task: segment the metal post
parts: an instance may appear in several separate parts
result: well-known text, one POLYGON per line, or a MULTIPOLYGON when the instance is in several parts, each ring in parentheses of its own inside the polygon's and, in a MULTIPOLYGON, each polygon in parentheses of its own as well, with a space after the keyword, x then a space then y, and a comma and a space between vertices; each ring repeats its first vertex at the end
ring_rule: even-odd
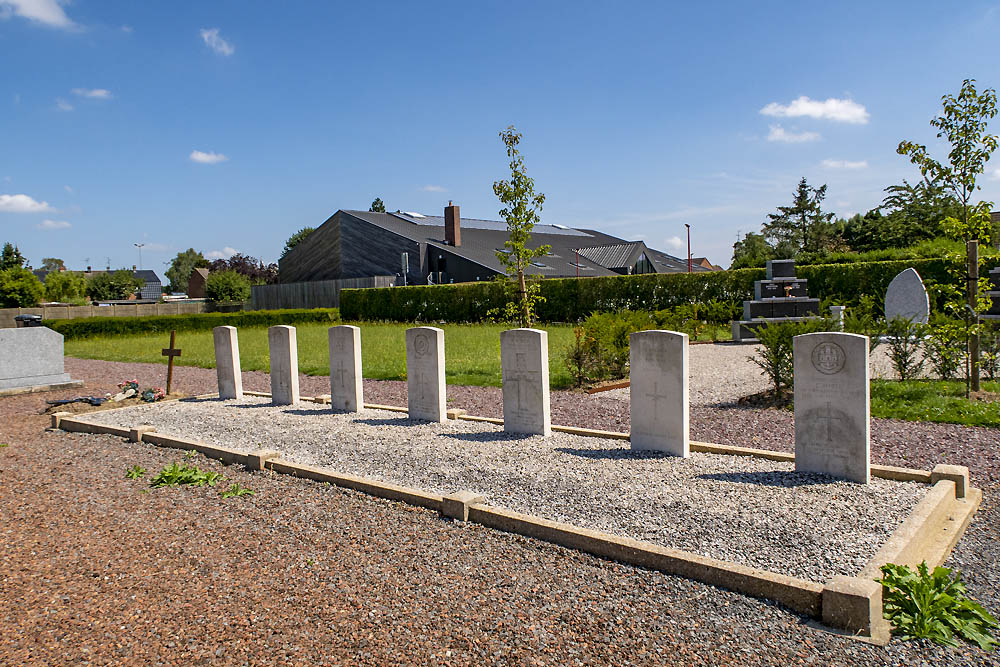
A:
POLYGON ((142 243, 134 243, 134 246, 138 248, 139 256, 139 270, 142 270, 142 258, 141 251, 142 247, 146 244, 142 243))
POLYGON ((687 272, 690 273, 692 272, 692 260, 690 240, 690 225, 685 222, 685 226, 687 231, 687 272))

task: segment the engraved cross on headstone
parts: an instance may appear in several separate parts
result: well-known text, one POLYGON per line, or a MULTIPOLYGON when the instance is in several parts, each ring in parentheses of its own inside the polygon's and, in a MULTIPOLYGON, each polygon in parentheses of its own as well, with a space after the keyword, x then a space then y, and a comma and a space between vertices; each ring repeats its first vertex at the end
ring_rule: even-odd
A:
POLYGON ((830 402, 827 402, 825 408, 824 413, 816 416, 816 419, 824 423, 826 435, 825 440, 828 443, 833 441, 832 423, 836 421, 843 421, 843 418, 838 416, 834 416, 830 402))
POLYGON ((658 389, 658 382, 654 382, 653 392, 646 395, 653 400, 654 414, 654 421, 660 422, 661 412, 659 408, 659 400, 669 398, 669 395, 660 393, 658 389))
POLYGON ((170 340, 169 347, 162 350, 161 355, 168 357, 168 367, 166 385, 166 392, 168 396, 171 393, 172 377, 174 358, 181 356, 181 350, 176 348, 175 347, 175 339, 176 331, 172 330, 170 334, 170 340))

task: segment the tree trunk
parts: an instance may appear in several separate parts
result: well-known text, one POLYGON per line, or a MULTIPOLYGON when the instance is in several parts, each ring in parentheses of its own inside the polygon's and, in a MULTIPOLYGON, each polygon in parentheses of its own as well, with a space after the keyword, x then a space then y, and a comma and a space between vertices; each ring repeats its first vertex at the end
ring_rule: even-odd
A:
POLYGON ((519 270, 518 277, 520 301, 521 315, 521 327, 528 327, 531 325, 526 283, 525 275, 523 270, 519 270))
MULTIPOLYGON (((971 324, 978 329, 979 319, 977 310, 978 282, 978 241, 974 239, 967 242, 968 278, 967 289, 968 305, 975 314, 971 324)), ((980 341, 978 331, 974 330, 971 334, 969 340, 970 378, 971 391, 980 392, 980 341)))

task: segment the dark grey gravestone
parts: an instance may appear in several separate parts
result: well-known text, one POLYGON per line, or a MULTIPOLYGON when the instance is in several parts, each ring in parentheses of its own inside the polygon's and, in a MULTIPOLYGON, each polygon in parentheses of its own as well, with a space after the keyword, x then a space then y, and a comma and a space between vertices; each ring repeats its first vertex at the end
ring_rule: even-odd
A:
POLYGON ((911 267, 899 273, 889 284, 885 298, 885 313, 887 322, 899 318, 911 320, 915 323, 927 324, 929 314, 929 301, 926 289, 918 273, 911 267))

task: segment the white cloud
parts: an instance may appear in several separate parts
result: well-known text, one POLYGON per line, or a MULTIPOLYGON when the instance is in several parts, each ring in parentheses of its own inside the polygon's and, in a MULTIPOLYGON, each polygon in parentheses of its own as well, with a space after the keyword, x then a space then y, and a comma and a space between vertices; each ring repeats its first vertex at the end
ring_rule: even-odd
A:
POLYGON ((240 252, 238 250, 227 246, 221 250, 212 250, 204 254, 207 259, 226 259, 240 252))
POLYGON ((128 25, 122 25, 121 27, 121 31, 127 33, 132 33, 134 32, 134 28, 132 26, 128 25))
POLYGON ((225 56, 230 56, 235 52, 235 48, 228 42, 219 35, 220 30, 217 28, 201 29, 200 34, 205 44, 216 53, 225 56))
POLYGON ((54 210, 46 201, 38 202, 28 195, 22 194, 9 195, 5 194, 0 194, 0 212, 11 213, 36 213, 53 211, 54 210))
POLYGON ((70 29, 77 26, 65 13, 57 0, 0 0, 0 19, 9 18, 12 14, 49 27, 70 29))
POLYGON ((684 247, 684 241, 680 237, 676 236, 665 238, 664 242, 664 246, 674 250, 679 250, 684 247))
POLYGON ((59 221, 46 219, 36 226, 37 228, 43 230, 54 230, 67 229, 71 227, 71 223, 64 221, 59 221))
POLYGON ((851 170, 868 168, 868 164, 866 160, 858 161, 837 160, 829 159, 824 159, 821 164, 824 168, 839 169, 847 169, 851 170))
POLYGON ((991 180, 1000 180, 1000 168, 997 168, 992 171, 991 176, 990 175, 991 180))
POLYGON ((14 104, 19 105, 21 102, 21 95, 18 93, 14 93, 13 98, 14 104))
POLYGON ((75 108, 65 100, 61 98, 56 98, 56 104, 57 108, 61 111, 71 111, 75 108))
POLYGON ((435 185, 426 185, 421 188, 422 191, 429 192, 435 192, 440 193, 447 192, 447 189, 441 186, 435 185))
POLYGON ((830 98, 824 101, 813 100, 806 96, 801 96, 787 105, 783 105, 776 102, 769 103, 759 111, 762 115, 791 118, 798 117, 807 117, 854 124, 866 124, 870 116, 865 107, 849 99, 842 99, 830 98))
POLYGON ((71 92, 78 96, 93 99, 110 99, 112 95, 107 89, 96 89, 74 88, 71 92))
POLYGON ((73 189, 72 187, 68 185, 65 185, 63 186, 66 192, 71 194, 73 193, 73 189))
POLYGON ((821 138, 818 133, 805 131, 798 133, 787 131, 779 125, 771 125, 766 141, 788 143, 803 143, 815 141, 821 138))
POLYGON ((190 160, 198 163, 207 164, 214 164, 226 161, 229 159, 226 155, 209 151, 210 152, 205 152, 197 150, 193 150, 189 156, 190 160))

